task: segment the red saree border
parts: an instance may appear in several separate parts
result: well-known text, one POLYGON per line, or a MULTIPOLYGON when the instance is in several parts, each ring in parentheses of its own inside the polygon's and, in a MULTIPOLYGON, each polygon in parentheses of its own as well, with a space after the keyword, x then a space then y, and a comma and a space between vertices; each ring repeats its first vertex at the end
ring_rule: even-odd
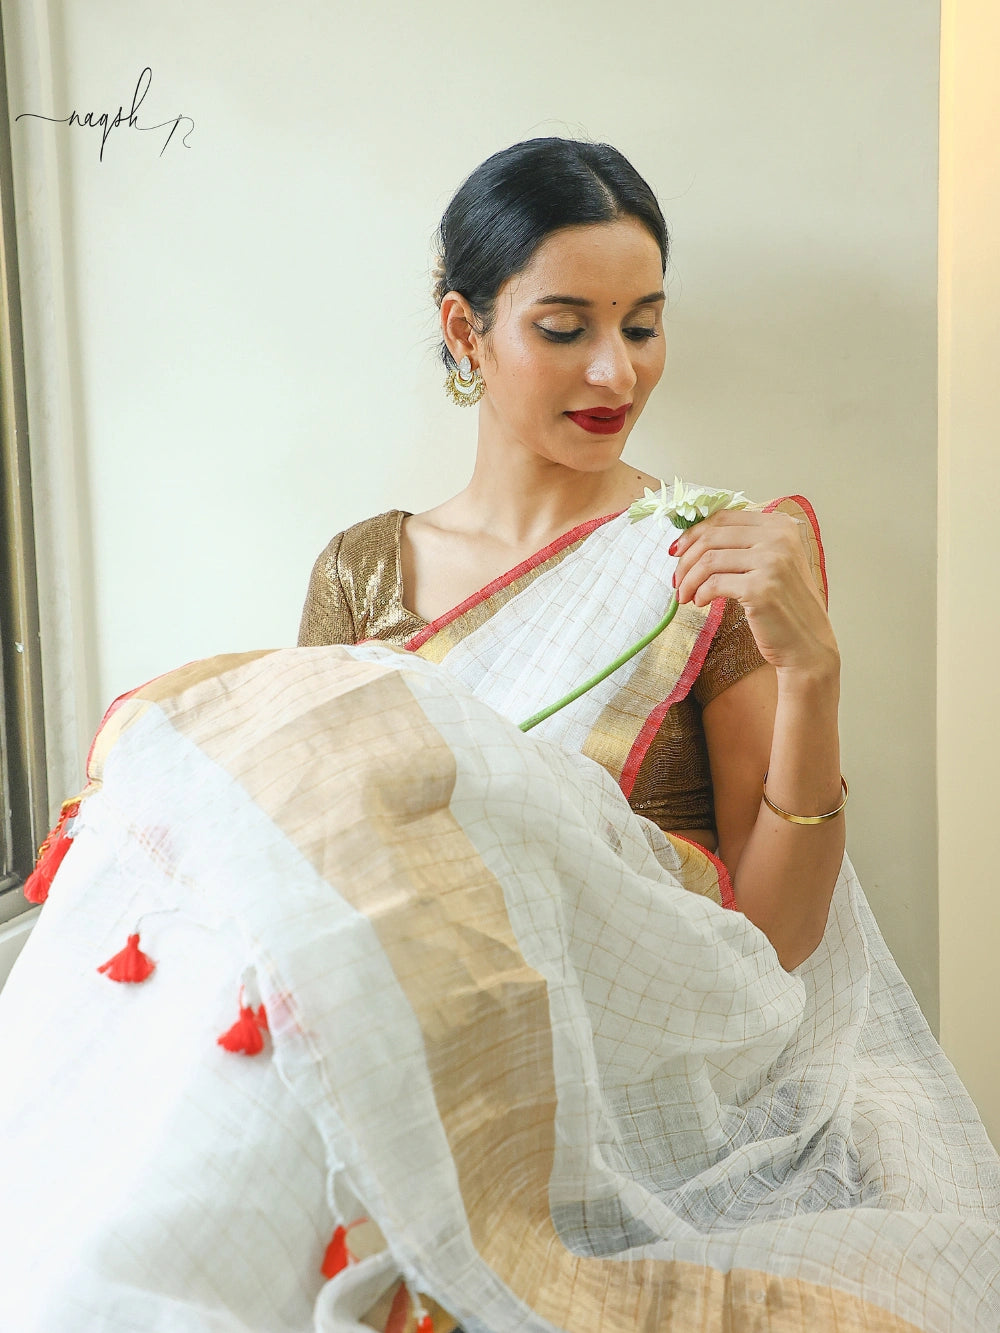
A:
POLYGON ((171 672, 164 672, 127 691, 114 699, 108 706, 104 713, 91 741, 86 758, 85 771, 89 774, 91 762, 97 745, 98 739, 105 726, 124 704, 151 684, 169 674, 171 672))
POLYGON ((626 798, 630 797, 643 759, 667 712, 672 705, 686 697, 701 670, 713 639, 724 614, 726 598, 717 598, 712 603, 707 617, 675 687, 667 697, 650 712, 640 729, 625 761, 619 785, 626 798))
POLYGON ((715 868, 718 876, 721 906, 727 910, 740 910, 737 905, 730 874, 724 862, 716 855, 702 845, 685 836, 681 833, 671 832, 668 838, 683 842, 693 847, 707 858, 715 868))
POLYGON ((825 601, 829 603, 829 588, 825 552, 817 516, 813 507, 809 501, 801 495, 794 494, 775 499, 764 506, 762 512, 769 513, 774 511, 782 504, 789 501, 796 503, 803 511, 812 529, 817 548, 825 601))
MULTIPOLYGON (((625 762, 619 784, 626 798, 630 796, 643 759, 669 708, 687 695, 703 665, 710 646, 724 613, 726 599, 720 597, 713 602, 704 626, 698 637, 684 670, 671 694, 650 713, 640 730, 625 762)), ((829 601, 829 593, 825 554, 815 509, 805 497, 795 494, 776 498, 764 505, 761 512, 771 513, 787 502, 792 502, 800 507, 811 527, 817 548, 825 601, 829 601)))
POLYGON ((589 535, 599 527, 620 516, 626 510, 621 510, 598 518, 586 521, 558 537, 552 542, 471 595, 451 610, 444 613, 407 641, 403 646, 407 651, 416 651, 432 638, 435 634, 461 616, 522 577, 568 546, 589 535))

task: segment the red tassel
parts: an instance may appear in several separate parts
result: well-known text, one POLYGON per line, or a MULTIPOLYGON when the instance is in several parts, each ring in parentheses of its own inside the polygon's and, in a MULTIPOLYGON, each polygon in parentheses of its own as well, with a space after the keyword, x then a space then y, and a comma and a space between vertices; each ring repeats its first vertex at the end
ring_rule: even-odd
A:
POLYGON ((411 1304, 409 1292, 404 1282, 400 1282, 393 1299, 385 1327, 384 1333, 404 1333, 409 1319, 411 1304))
POLYGON ((343 1225, 338 1225, 326 1249, 321 1267, 321 1271, 324 1277, 328 1279, 332 1278, 348 1266, 351 1260, 346 1241, 347 1231, 343 1225))
POLYGON ((250 1055, 256 1055, 263 1049, 264 1041, 261 1032, 261 1025, 252 1007, 241 1005, 239 1018, 228 1031, 217 1038, 217 1043, 230 1052, 240 1052, 250 1055))
POLYGON ((126 947, 97 969, 100 973, 106 974, 113 981, 127 983, 141 983, 149 977, 156 965, 139 947, 139 933, 129 935, 126 947))
POLYGON ((260 1004, 254 1019, 262 1031, 269 1031, 267 1016, 264 1005, 260 1004))
POLYGON ((42 903, 46 901, 53 878, 72 843, 72 838, 63 832, 67 822, 79 812, 80 804, 79 798, 63 803, 57 823, 40 847, 34 870, 27 878, 23 887, 24 896, 32 903, 42 903))
MULTIPOLYGON (((412 1303, 410 1293, 405 1282, 401 1282, 396 1290, 385 1325, 384 1333, 404 1333, 408 1325, 412 1303)), ((418 1307, 417 1314, 420 1316, 416 1325, 415 1333, 434 1333, 433 1322, 430 1315, 418 1307)))
MULTIPOLYGON (((360 1217, 347 1226, 339 1225, 335 1228, 333 1235, 326 1249, 321 1267, 322 1275, 328 1279, 335 1276, 352 1262, 356 1262, 356 1258, 347 1245, 347 1234, 351 1229, 368 1221, 368 1217, 360 1217)), ((262 1005, 259 1012, 263 1010, 262 1005)))

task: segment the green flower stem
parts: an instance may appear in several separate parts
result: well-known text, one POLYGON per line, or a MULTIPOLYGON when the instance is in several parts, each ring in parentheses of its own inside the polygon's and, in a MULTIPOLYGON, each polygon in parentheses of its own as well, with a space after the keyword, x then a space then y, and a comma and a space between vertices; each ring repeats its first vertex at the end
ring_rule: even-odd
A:
POLYGON ((519 725, 520 730, 526 732, 574 701, 602 681, 650 644, 670 624, 678 609, 677 595, 675 591, 664 616, 650 632, 619 656, 608 666, 565 695, 559 700, 532 715, 519 725))

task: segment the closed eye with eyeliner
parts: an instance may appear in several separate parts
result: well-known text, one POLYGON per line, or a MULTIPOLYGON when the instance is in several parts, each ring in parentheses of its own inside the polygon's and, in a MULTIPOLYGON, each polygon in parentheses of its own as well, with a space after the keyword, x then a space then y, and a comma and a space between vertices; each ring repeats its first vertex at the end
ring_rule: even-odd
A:
MULTIPOLYGON (((577 342, 586 330, 585 326, 579 325, 570 329, 556 329, 544 324, 537 323, 533 326, 549 341, 561 343, 577 342)), ((535 304, 539 306, 557 305, 586 310, 593 310, 596 303, 584 297, 552 294, 543 297, 535 304)), ((656 321, 658 311, 665 299, 665 293, 661 290, 641 297, 631 305, 628 313, 633 317, 645 307, 649 317, 656 321)), ((641 343, 661 336, 659 329, 655 324, 626 325, 622 330, 624 336, 634 343, 641 343)))
MULTIPOLYGON (((568 331, 550 329, 543 325, 536 324, 535 326, 547 339, 557 342, 568 343, 577 340, 585 330, 581 327, 568 331)), ((660 336, 659 331, 654 328, 640 327, 630 327, 623 329, 624 335, 632 341, 640 342, 660 336)))

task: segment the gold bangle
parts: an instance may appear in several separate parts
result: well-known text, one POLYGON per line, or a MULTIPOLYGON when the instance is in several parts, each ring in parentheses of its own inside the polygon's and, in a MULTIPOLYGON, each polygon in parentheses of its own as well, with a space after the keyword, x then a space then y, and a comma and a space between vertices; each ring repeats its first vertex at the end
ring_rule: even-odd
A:
POLYGON ((843 800, 837 808, 826 813, 815 816, 802 816, 793 814, 778 807, 768 796, 766 789, 766 782, 769 773, 765 772, 762 788, 763 799, 768 808, 776 814, 787 821, 798 825, 816 825, 833 819, 843 811, 849 798, 849 788, 846 780, 841 774, 841 782, 843 793, 843 800))

